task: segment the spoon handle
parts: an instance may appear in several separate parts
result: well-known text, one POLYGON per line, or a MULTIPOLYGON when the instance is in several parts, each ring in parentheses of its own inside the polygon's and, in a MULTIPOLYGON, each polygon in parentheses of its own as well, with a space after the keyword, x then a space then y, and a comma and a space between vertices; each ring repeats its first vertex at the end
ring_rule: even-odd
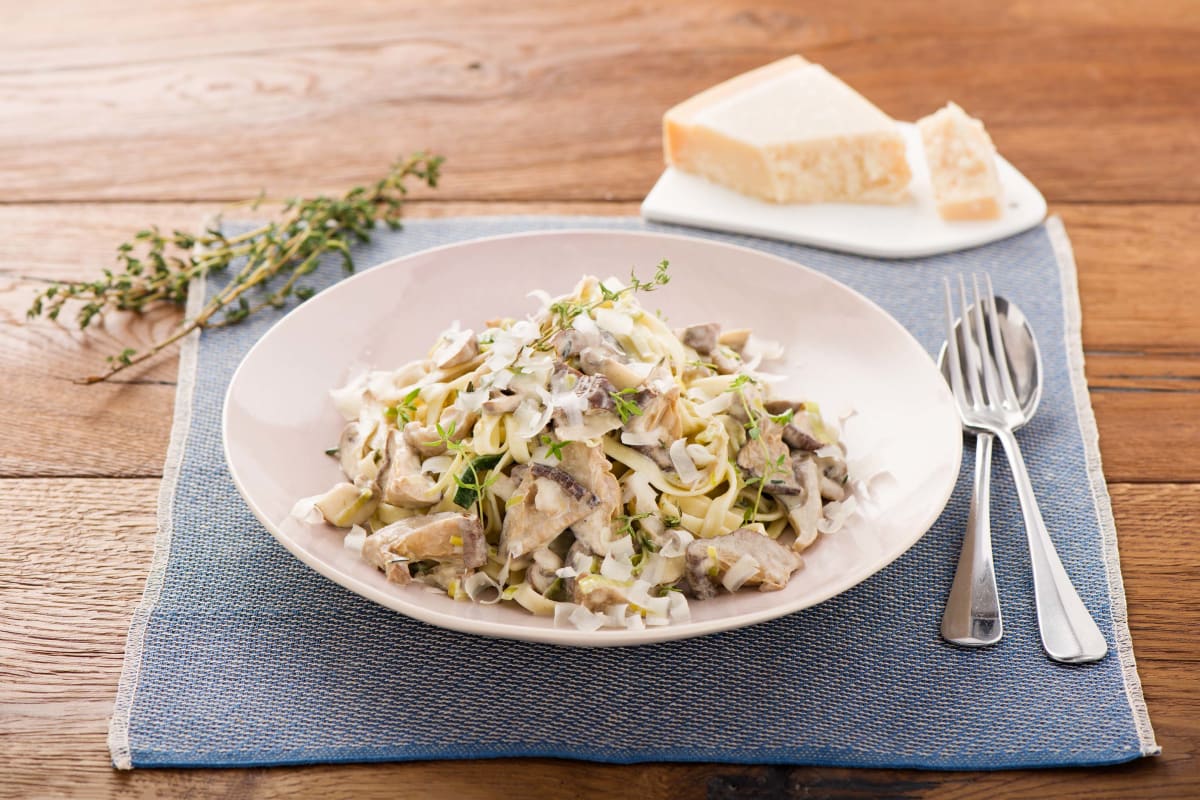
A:
POLYGON ((1008 456, 1021 505, 1030 549, 1039 627, 1044 649, 1052 660, 1068 663, 1084 663, 1101 660, 1107 654, 1107 642, 1081 600, 1060 560, 1040 512, 1026 466, 1015 436, 1011 430, 998 428, 997 433, 1008 456))
POLYGON ((1001 639, 1003 630, 1000 606, 993 564, 990 527, 990 484, 993 438, 991 433, 978 433, 976 440, 975 479, 966 529, 955 576, 942 619, 941 634, 946 641, 959 645, 975 647, 993 644, 1001 639))

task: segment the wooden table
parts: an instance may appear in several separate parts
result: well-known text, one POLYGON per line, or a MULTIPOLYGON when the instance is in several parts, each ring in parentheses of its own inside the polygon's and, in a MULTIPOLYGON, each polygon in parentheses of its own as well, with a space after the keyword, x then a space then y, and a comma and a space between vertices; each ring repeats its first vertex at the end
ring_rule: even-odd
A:
POLYGON ((0 797, 69 796, 627 797, 857 797, 876 791, 904 797, 1196 797, 1200 788, 1200 310, 1200 6, 1190 0, 931 3, 923 14, 888 0, 841 2, 424 2, 192 0, 150 5, 126 0, 87 4, 7 3, 0 32, 0 526, 0 797), (156 497, 168 434, 177 366, 173 354, 117 382, 85 388, 72 382, 124 342, 145 343, 176 322, 172 311, 116 318, 86 336, 68 326, 22 321, 32 291, 49 279, 88 277, 110 263, 114 245, 145 224, 189 227, 224 204, 268 188, 273 196, 338 189, 376 176, 397 153, 425 146, 448 156, 444 186, 411 207, 412 216, 520 213, 631 214, 660 171, 659 117, 669 105, 721 79, 794 51, 826 65, 899 119, 916 119, 952 98, 986 121, 999 148, 1042 189, 1074 241, 1079 266, 1087 371, 1119 533, 1133 637, 1162 757, 1108 769, 965 773, 665 764, 624 767, 549 760, 117 773, 110 768, 104 740, 130 615, 140 595, 151 555, 156 497))

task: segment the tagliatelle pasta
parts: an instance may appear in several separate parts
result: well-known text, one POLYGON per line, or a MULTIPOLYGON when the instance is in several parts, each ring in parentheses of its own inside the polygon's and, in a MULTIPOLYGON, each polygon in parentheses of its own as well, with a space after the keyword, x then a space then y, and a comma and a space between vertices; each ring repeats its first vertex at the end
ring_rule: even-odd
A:
POLYGON ((778 346, 758 340, 746 329, 726 330, 711 322, 675 330, 638 299, 670 282, 665 261, 650 281, 583 278, 570 294, 557 298, 535 291, 541 307, 526 319, 493 319, 480 333, 455 325, 440 335, 427 357, 392 370, 366 373, 332 394, 347 423, 335 451, 346 481, 297 504, 296 516, 352 529, 346 543, 398 584, 421 583, 473 602, 508 602, 586 630, 664 624, 689 617, 688 601, 753 586, 763 591, 781 589, 803 562, 799 554, 821 534, 834 533, 856 509, 848 493, 845 450, 815 404, 774 399, 761 363, 781 355, 778 346))

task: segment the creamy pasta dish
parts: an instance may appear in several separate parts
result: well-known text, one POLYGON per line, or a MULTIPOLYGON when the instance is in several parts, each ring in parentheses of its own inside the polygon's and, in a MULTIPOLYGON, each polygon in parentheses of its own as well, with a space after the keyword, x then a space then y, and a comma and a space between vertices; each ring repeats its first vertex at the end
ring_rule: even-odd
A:
POLYGON ((588 631, 607 626, 633 629, 688 619, 690 602, 748 588, 779 591, 802 565, 801 553, 821 535, 835 532, 856 509, 848 485, 845 449, 813 401, 775 398, 766 363, 783 355, 779 347, 744 330, 703 323, 675 329, 639 300, 670 282, 665 260, 649 281, 583 278, 571 293, 557 298, 534 291, 540 309, 523 319, 491 319, 478 331, 454 325, 439 336, 426 357, 389 371, 369 371, 331 394, 347 425, 333 450, 345 479, 318 496, 301 500, 294 515, 348 529, 345 544, 397 584, 421 584, 460 600, 485 603, 508 602, 588 631))

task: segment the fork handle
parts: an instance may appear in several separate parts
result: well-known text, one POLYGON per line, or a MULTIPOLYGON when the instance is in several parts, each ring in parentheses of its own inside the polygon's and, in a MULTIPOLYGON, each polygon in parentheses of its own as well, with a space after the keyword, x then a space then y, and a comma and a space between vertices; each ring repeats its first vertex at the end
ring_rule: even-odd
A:
POLYGON ((1106 640, 1080 598, 1060 560, 1040 512, 1024 460, 1015 436, 1010 430, 1000 429, 995 431, 1008 456, 1022 509, 1030 549, 1039 627, 1044 649, 1052 660, 1068 663, 1084 663, 1101 660, 1108 653, 1106 640))
POLYGON ((1003 631, 999 598, 994 571, 990 527, 990 482, 993 442, 993 434, 981 432, 976 435, 976 456, 974 485, 965 533, 955 576, 942 618, 941 633, 946 641, 963 646, 976 647, 994 644, 1001 639, 1003 631))

